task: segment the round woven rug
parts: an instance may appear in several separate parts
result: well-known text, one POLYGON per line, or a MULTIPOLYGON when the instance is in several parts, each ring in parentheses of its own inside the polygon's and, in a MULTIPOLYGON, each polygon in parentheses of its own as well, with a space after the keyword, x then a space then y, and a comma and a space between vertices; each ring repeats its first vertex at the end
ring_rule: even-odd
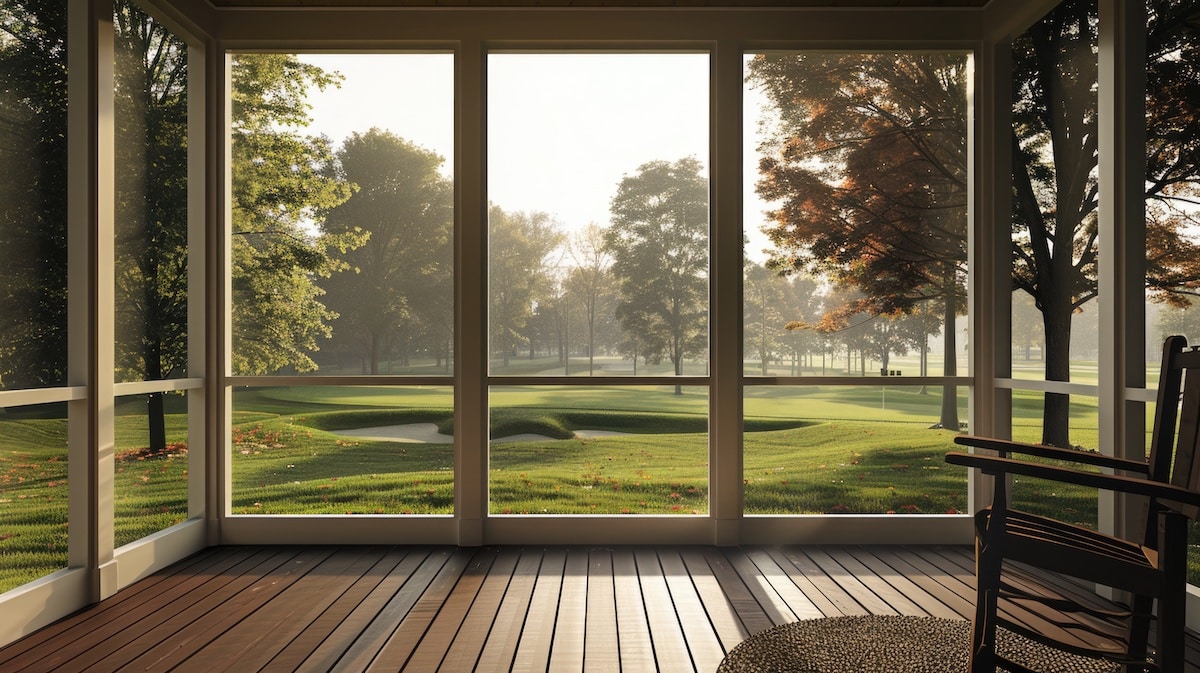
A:
MULTIPOLYGON (((813 619, 777 626, 752 635, 729 652, 717 670, 722 673, 967 673, 970 623, 962 620, 904 616, 860 616, 813 619)), ((1119 666, 1100 660, 1076 656, 1043 646, 1005 631, 997 634, 997 651, 1018 663, 1049 673, 1112 673, 1119 670, 1119 666)))

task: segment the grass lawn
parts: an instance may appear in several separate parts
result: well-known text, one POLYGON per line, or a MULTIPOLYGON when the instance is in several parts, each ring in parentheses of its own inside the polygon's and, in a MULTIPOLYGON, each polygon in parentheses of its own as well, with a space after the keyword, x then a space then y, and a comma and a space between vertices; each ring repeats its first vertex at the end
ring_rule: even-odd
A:
MULTIPOLYGON (((533 432, 549 439, 491 442, 489 511, 493 514, 707 514, 708 505, 707 395, 703 389, 633 386, 622 387, 505 387, 492 394, 491 436, 497 438, 533 432), (581 430, 629 432, 620 436, 574 437, 581 430)), ((233 514, 453 514, 453 451, 450 443, 403 443, 336 434, 360 428, 431 422, 442 434, 454 434, 450 388, 298 387, 236 391, 232 460, 233 514)), ((745 399, 744 473, 746 513, 961 513, 966 506, 966 470, 946 465, 941 456, 952 447, 954 431, 930 428, 940 405, 940 391, 901 387, 823 388, 750 386, 745 399)), ((59 408, 0 416, 0 432, 6 443, 0 454, 0 591, 9 589, 66 566, 66 423, 59 408)), ((151 456, 145 450, 145 411, 140 400, 127 400, 119 407, 115 480, 117 546, 186 519, 186 417, 181 396, 168 400, 168 451, 151 456)), ((1095 525, 1095 492, 1024 481, 1013 489, 1021 506, 1063 513, 1085 525, 1095 525)), ((1040 426, 1040 397, 1016 395, 1014 436, 1035 440, 1040 426)), ((1094 400, 1073 398, 1073 442, 1094 447, 1097 415, 1094 400)))

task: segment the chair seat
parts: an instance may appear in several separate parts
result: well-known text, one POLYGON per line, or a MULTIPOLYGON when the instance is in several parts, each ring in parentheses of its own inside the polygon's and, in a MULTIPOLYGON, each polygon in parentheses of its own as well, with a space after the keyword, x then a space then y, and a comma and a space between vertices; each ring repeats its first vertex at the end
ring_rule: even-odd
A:
MULTIPOLYGON (((1128 650, 1128 623, 1131 613, 1127 606, 1102 598, 1091 587, 1097 582, 1120 587, 1125 580, 1142 575, 1153 578, 1155 554, 1139 545, 1107 536, 1092 530, 1018 510, 1006 510, 1005 551, 998 598, 998 623, 1032 640, 1050 643, 1077 654, 1094 656, 1101 653, 1117 660, 1128 650)), ((976 524, 983 532, 991 522, 991 509, 987 508, 976 514, 976 524)))
MULTIPOLYGON (((1156 596, 1161 590, 1156 552, 1141 545, 1106 535, 1097 531, 1019 510, 1008 509, 1005 516, 1004 558, 1027 563, 1085 581, 1156 596)), ((992 538, 986 531, 991 524, 992 509, 988 507, 976 513, 976 528, 981 540, 992 538)))

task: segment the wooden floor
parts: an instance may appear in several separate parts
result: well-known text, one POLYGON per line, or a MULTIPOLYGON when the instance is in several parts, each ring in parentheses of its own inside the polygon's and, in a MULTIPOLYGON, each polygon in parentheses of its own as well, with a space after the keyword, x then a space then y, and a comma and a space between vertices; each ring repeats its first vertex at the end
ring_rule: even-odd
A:
POLYGON ((231 547, 210 549, 130 587, 111 598, 0 650, 0 671, 199 671, 400 671, 461 673, 467 671, 714 671, 727 651, 750 634, 780 623, 823 616, 874 614, 924 615, 967 619, 973 600, 973 557, 967 547, 805 547, 774 548, 652 547, 497 547, 462 549, 450 547, 231 547))

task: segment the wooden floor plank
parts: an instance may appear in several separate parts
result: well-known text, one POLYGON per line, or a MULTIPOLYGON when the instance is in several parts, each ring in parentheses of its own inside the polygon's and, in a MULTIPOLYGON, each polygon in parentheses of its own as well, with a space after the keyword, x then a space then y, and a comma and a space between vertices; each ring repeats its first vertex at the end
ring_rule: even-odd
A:
MULTIPOLYGON (((13 645, 13 656, 6 656, 0 670, 27 671, 51 670, 80 665, 71 660, 85 654, 88 660, 98 659, 120 649, 132 640, 139 637, 148 625, 163 622, 196 601, 195 595, 214 591, 271 557, 272 553, 259 550, 248 550, 220 557, 206 557, 216 562, 201 567, 185 564, 186 575, 177 575, 166 581, 161 576, 138 586, 129 598, 109 605, 107 601, 48 627, 50 641, 40 632, 13 645), (71 635, 49 648, 39 646, 65 635, 71 635)), ((115 598, 125 598, 119 593, 115 598)))
POLYGON ((712 572, 726 597, 730 610, 734 612, 747 634, 756 633, 771 627, 776 624, 765 611, 724 553, 716 549, 708 548, 698 553, 712 572))
POLYGON ((614 580, 614 596, 619 646, 620 670, 629 673, 655 670, 653 645, 635 559, 632 550, 625 548, 613 550, 612 561, 614 580))
POLYGON ((565 549, 554 549, 546 551, 539 571, 529 609, 522 630, 521 638, 512 667, 513 673, 530 673, 547 671, 556 617, 567 554, 565 549))
POLYGON ((698 671, 716 670, 724 657, 725 652, 704 607, 692 578, 677 550, 667 548, 658 551, 659 561, 665 576, 669 592, 684 635, 693 664, 698 671))
POLYGON ((860 583, 868 587, 876 598, 884 601, 896 614, 918 616, 923 616, 927 614, 916 602, 910 599, 901 591, 896 588, 891 580, 896 579, 893 571, 885 566, 889 576, 885 577, 880 575, 863 563, 857 554, 858 548, 840 547, 827 548, 828 555, 860 583))
MULTIPOLYGON (((213 546, 166 569, 161 570, 101 603, 67 617, 43 628, 0 650, 0 670, 24 670, 33 663, 28 660, 18 662, 17 658, 73 630, 84 629, 90 632, 105 624, 123 625, 126 615, 135 611, 145 611, 144 605, 165 593, 175 591, 181 584, 191 587, 201 584, 227 568, 237 564, 240 560, 258 553, 257 549, 237 550, 236 558, 220 549, 213 546)), ((42 650, 37 656, 45 655, 46 650, 42 650)), ((49 649, 57 652, 60 648, 54 647, 49 649)))
MULTIPOLYGON (((346 589, 314 620, 310 623, 262 668, 262 673, 288 673, 300 669, 309 658, 313 657, 322 645, 335 643, 334 636, 354 612, 367 602, 371 595, 411 551, 393 548, 382 554, 370 568, 354 579, 353 585, 346 589)), ((330 667, 336 658, 329 662, 330 667)))
MULTIPOLYGON (((435 671, 441 664, 446 654, 462 630, 462 625, 485 583, 499 552, 498 547, 475 549, 460 577, 454 578, 448 594, 440 602, 426 632, 418 636, 411 656, 406 659, 405 668, 416 671, 435 671)), ((464 634, 464 640, 478 638, 481 642, 486 634, 464 634)), ((381 661, 382 666, 388 666, 387 661, 381 661)))
POLYGON ((233 567, 216 581, 208 582, 166 607, 150 614, 146 623, 154 626, 140 629, 135 625, 123 630, 119 636, 106 639, 103 644, 90 649, 85 656, 67 662, 55 669, 63 672, 84 670, 95 671, 108 671, 117 670, 151 649, 181 639, 181 635, 199 620, 224 608, 225 604, 240 593, 248 590, 265 575, 278 569, 295 555, 295 551, 264 550, 233 567))
MULTIPOLYGON (((110 672, 133 670, 311 672, 382 670, 393 671, 621 671, 637 673, 714 670, 727 651, 753 632, 812 612, 844 614, 848 611, 966 617, 974 610, 973 551, 966 546, 706 547, 497 547, 478 549, 415 546, 376 548, 267 547, 215 548, 133 584, 112 599, 86 609, 0 651, 0 671, 110 672)), ((1186 673, 1200 673, 1200 640, 1188 634, 1186 673)), ((1032 625, 1046 618, 1016 606, 1011 614, 1032 625)), ((1080 591, 1078 583, 1065 582, 1066 589, 1080 591)))
MULTIPOLYGON (((923 585, 919 584, 908 577, 896 566, 881 559, 868 548, 860 548, 853 553, 854 559, 870 570, 874 575, 887 583, 903 598, 930 616, 942 618, 960 618, 959 614, 942 600, 943 597, 950 599, 949 592, 935 582, 930 587, 934 592, 926 591, 923 585)), ((904 610, 902 614, 914 614, 904 610)))
POLYGON ((861 579, 839 563, 831 556, 828 550, 834 548, 808 548, 803 552, 818 565, 821 571, 835 581, 842 590, 851 596, 871 614, 892 615, 900 614, 879 596, 861 579))
POLYGON ((476 673, 506 673, 511 670, 532 599, 533 593, 543 556, 542 551, 532 548, 519 549, 520 558, 505 592, 476 667, 476 673))
POLYGON ((812 619, 826 616, 824 612, 803 592, 790 575, 781 568, 766 550, 760 549, 746 550, 746 554, 758 569, 759 574, 767 581, 796 617, 798 619, 812 619))
POLYGON ((215 671, 259 671, 323 612, 350 585, 379 560, 379 553, 360 549, 349 552, 335 552, 282 592, 277 598, 239 622, 237 627, 226 632, 206 646, 200 653, 178 666, 172 673, 211 673, 215 671))
POLYGON ((594 548, 589 551, 587 578, 585 645, 583 656, 583 670, 588 673, 609 673, 620 668, 620 656, 617 623, 612 550, 607 548, 594 548))
POLYGON ((425 641, 433 652, 426 656, 426 669, 414 664, 413 670, 434 670, 448 646, 451 635, 438 631, 429 632, 431 626, 445 607, 450 606, 445 619, 446 627, 456 633, 467 607, 475 595, 486 571, 481 565, 490 566, 492 557, 477 559, 476 549, 459 548, 454 551, 399 624, 367 670, 379 673, 390 673, 404 669, 411 656, 425 641), (461 580, 464 588, 460 594, 455 592, 461 580))
POLYGON ((243 620, 248 615, 258 609, 306 574, 331 553, 326 549, 301 549, 273 570, 221 602, 218 607, 202 619, 193 623, 167 640, 144 652, 123 667, 129 670, 169 670, 195 655, 211 642, 243 620))
POLYGON ((680 551, 680 556, 695 586, 705 612, 721 643, 723 649, 726 653, 750 634, 739 617, 731 596, 724 589, 714 570, 707 562, 699 551, 693 548, 685 548, 680 551))
POLYGON ((821 591, 810 578, 798 570, 794 564, 788 559, 783 549, 777 548, 762 550, 780 570, 797 588, 816 609, 815 617, 829 617, 842 615, 841 609, 821 591))
POLYGON ((860 603, 835 579, 827 574, 824 569, 800 548, 787 548, 782 550, 782 554, 802 576, 806 578, 837 611, 827 616, 860 616, 870 614, 869 610, 860 603))
POLYGON ((726 551, 731 566, 738 574, 742 581, 766 615, 772 626, 797 621, 798 617, 778 594, 767 578, 761 575, 758 568, 740 549, 735 552, 726 551))
POLYGON ((477 670, 482 651, 499 612, 499 607, 511 581, 521 554, 519 549, 508 547, 492 549, 495 558, 479 591, 438 669, 447 673, 477 670))
POLYGON ((695 668, 691 662, 685 638, 657 555, 654 550, 642 548, 634 552, 639 577, 658 671, 665 673, 693 672, 695 668))
POLYGON ((588 591, 589 551, 584 548, 573 548, 568 551, 559 598, 559 603, 553 629, 554 633, 551 648, 549 670, 560 671, 581 671, 583 667, 587 613, 586 606, 588 591))
POLYGON ((914 582, 918 584, 952 610, 954 615, 962 619, 971 619, 974 612, 974 591, 970 577, 964 578, 960 575, 953 575, 930 563, 919 555, 907 550, 898 550, 893 547, 884 547, 871 550, 882 559, 903 572, 914 582))
MULTIPOLYGON (((394 625, 407 610, 403 600, 410 598, 415 602, 414 591, 402 595, 401 590, 412 580, 413 585, 426 583, 450 554, 444 549, 415 548, 404 551, 389 570, 386 562, 375 569, 386 572, 375 584, 361 587, 355 596, 360 602, 350 608, 329 634, 295 669, 300 673, 315 673, 329 671, 339 664, 346 670, 357 661, 364 668, 382 646, 394 625), (420 576, 424 572, 427 578, 420 576)), ((283 673, 287 670, 269 664, 267 670, 283 673)))
MULTIPOLYGON (((355 639, 336 661, 337 670, 349 673, 366 670, 384 647, 395 631, 426 591, 453 554, 450 548, 438 548, 422 558, 413 569, 400 577, 400 584, 388 598, 386 605, 373 614, 367 613, 362 616, 371 618, 369 624, 357 634, 347 633, 355 639)), ((330 670, 319 668, 314 660, 305 664, 304 669, 313 671, 330 670)))

